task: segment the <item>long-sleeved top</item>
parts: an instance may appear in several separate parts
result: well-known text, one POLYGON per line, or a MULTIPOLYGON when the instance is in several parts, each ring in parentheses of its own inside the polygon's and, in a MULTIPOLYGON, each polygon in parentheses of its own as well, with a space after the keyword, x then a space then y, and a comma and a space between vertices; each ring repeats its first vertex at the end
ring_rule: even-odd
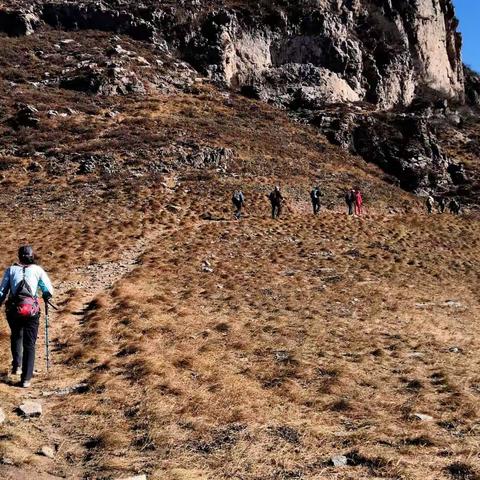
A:
MULTIPOLYGON (((31 291, 35 296, 40 288, 43 294, 48 293, 53 296, 54 289, 48 276, 44 270, 39 266, 34 264, 26 266, 25 271, 25 280, 31 291)), ((6 269, 0 285, 0 304, 4 301, 9 292, 15 292, 19 284, 23 279, 23 266, 15 264, 6 269)))

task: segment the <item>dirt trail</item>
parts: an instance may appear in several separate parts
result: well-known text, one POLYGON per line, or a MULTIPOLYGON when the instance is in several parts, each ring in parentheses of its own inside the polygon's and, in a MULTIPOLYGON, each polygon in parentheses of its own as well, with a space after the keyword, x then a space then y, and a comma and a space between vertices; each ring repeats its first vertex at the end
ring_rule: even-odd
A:
POLYGON ((150 234, 147 236, 141 237, 131 246, 123 251, 122 255, 118 261, 102 262, 75 269, 72 275, 79 280, 70 280, 59 284, 57 288, 57 296, 61 298, 71 289, 78 289, 82 291, 84 297, 90 299, 101 292, 110 288, 120 279, 135 268, 138 263, 140 258, 153 240, 159 233, 155 235, 150 234))

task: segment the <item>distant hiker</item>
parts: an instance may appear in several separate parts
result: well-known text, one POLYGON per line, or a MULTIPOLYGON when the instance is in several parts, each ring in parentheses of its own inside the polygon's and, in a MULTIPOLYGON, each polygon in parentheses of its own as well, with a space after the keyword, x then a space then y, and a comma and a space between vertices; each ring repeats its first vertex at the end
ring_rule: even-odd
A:
POLYGON ((318 214, 320 210, 321 196, 324 196, 323 195, 319 186, 315 186, 317 187, 314 187, 310 193, 310 194, 312 205, 314 215, 318 214))
POLYGON ((283 197, 281 193, 280 189, 277 185, 269 195, 269 199, 271 204, 272 212, 272 218, 274 219, 279 217, 281 213, 283 204, 283 197))
POLYGON ((354 189, 350 189, 352 190, 347 191, 345 195, 345 201, 347 205, 348 209, 348 214, 353 216, 354 212, 355 198, 356 198, 354 189))
POLYGON ((443 214, 445 211, 447 205, 447 201, 445 197, 441 197, 438 202, 438 212, 441 214, 443 214))
POLYGON ((426 202, 426 206, 428 214, 432 214, 435 202, 431 195, 430 194, 427 198, 426 202))
POLYGON ((236 210, 234 214, 234 215, 237 220, 240 220, 241 216, 242 209, 244 205, 245 201, 244 195, 242 191, 235 191, 232 197, 232 202, 236 210))
POLYGON ((363 199, 360 190, 356 190, 355 193, 355 214, 359 216, 362 215, 363 211, 363 199))
POLYGON ((6 269, 0 287, 0 306, 9 294, 6 304, 6 316, 11 332, 12 375, 21 375, 21 386, 25 388, 29 387, 34 370, 35 348, 38 333, 40 314, 40 307, 37 294, 39 288, 45 301, 52 297, 53 289, 49 277, 42 268, 34 263, 34 254, 31 246, 21 246, 18 251, 19 263, 13 265, 6 269))
POLYGON ((460 207, 461 209, 459 202, 455 199, 451 199, 451 200, 448 205, 449 210, 452 214, 457 215, 461 214, 460 213, 460 207))

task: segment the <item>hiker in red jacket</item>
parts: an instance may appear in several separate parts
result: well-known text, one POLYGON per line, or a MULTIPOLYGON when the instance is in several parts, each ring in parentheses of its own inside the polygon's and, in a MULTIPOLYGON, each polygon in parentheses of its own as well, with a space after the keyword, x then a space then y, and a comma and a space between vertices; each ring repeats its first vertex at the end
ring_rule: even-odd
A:
POLYGON ((363 211, 363 199, 360 190, 356 190, 355 193, 355 214, 359 216, 362 215, 363 211))

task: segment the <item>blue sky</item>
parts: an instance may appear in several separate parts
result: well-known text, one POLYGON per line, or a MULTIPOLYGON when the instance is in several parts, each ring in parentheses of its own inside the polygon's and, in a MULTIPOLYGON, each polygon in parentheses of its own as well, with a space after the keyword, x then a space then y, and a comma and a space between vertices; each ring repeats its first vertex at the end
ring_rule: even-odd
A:
POLYGON ((463 52, 463 57, 464 63, 468 64, 477 71, 480 72, 480 0, 454 0, 457 16, 460 21, 460 31, 462 32, 464 41, 463 52))

